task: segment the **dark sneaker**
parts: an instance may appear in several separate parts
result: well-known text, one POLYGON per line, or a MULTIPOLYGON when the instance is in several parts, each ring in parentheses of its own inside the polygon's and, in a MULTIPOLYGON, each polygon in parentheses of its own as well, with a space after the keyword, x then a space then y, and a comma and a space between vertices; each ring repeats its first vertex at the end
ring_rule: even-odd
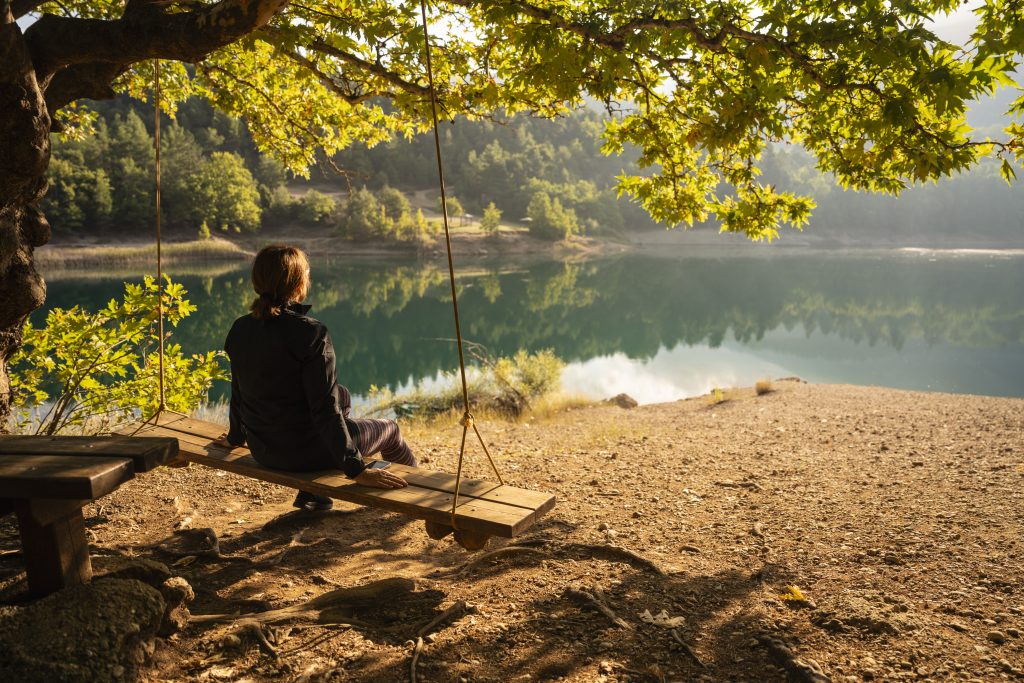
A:
POLYGON ((311 511, 327 511, 333 509, 333 500, 328 497, 316 495, 300 490, 295 499, 293 506, 299 509, 311 511))

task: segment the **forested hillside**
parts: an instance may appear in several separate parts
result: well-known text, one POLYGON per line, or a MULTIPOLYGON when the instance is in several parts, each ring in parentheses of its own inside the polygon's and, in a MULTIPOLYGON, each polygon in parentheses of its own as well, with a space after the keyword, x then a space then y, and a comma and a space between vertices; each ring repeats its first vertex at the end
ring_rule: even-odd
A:
MULTIPOLYGON (((289 178, 280 164, 256 151, 244 122, 214 111, 206 103, 192 99, 162 125, 163 208, 167 226, 185 236, 243 232, 290 225, 306 226, 356 239, 381 238, 409 241, 429 239, 439 228, 407 201, 417 191, 437 188, 432 136, 393 140, 370 149, 356 146, 319 165, 309 180, 289 178)), ((601 114, 585 109, 553 121, 525 117, 477 121, 462 119, 442 125, 442 145, 451 197, 450 213, 480 216, 493 204, 484 226, 499 221, 528 224, 538 236, 554 239, 571 234, 618 235, 659 228, 643 210, 615 192, 615 177, 624 171, 636 172, 635 155, 605 157, 600 152, 601 114)), ((897 198, 844 191, 814 167, 813 158, 798 148, 769 147, 764 164, 767 179, 785 189, 814 196, 817 203, 807 235, 846 244, 1014 245, 1024 243, 1024 193, 1001 180, 996 162, 983 163, 969 173, 924 187, 912 188, 897 198)), ((50 172, 52 185, 44 207, 58 236, 132 233, 152 220, 154 160, 152 110, 133 99, 95 103, 96 133, 81 140, 56 140, 50 172)), ((715 230, 708 222, 697 228, 715 230)))

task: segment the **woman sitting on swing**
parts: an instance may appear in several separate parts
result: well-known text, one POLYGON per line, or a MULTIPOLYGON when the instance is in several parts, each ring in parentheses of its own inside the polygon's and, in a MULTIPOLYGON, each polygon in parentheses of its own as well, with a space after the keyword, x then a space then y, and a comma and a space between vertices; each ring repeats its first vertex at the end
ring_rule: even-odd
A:
MULTIPOLYGON (((405 480, 385 469, 368 468, 361 458, 378 453, 387 461, 415 467, 416 460, 393 420, 348 418, 352 400, 349 391, 336 380, 335 355, 329 333, 322 323, 307 315, 310 307, 302 304, 310 288, 309 263, 303 251, 292 246, 272 245, 262 249, 253 262, 252 279, 257 297, 250 307, 250 313, 235 321, 224 344, 230 360, 232 383, 229 431, 216 441, 226 447, 248 446, 255 460, 269 468, 294 471, 310 471, 337 468, 359 484, 382 488, 406 487, 405 480)), ((329 510, 333 500, 300 490, 293 506, 311 510, 329 510)))

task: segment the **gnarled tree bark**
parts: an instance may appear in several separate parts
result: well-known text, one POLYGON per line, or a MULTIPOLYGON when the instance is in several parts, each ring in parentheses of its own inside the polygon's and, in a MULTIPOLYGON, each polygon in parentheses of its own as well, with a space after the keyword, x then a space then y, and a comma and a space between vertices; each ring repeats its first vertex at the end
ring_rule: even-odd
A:
POLYGON ((42 4, 33 0, 0 0, 0 431, 10 413, 12 400, 7 362, 20 345, 23 322, 45 299, 45 283, 34 267, 33 250, 48 243, 51 229, 36 203, 45 193, 53 115, 61 108, 80 98, 101 99, 113 97, 112 81, 138 61, 160 58, 192 62, 263 27, 289 0, 228 0, 197 6, 189 12, 164 12, 160 0, 127 0, 122 18, 108 21, 43 15, 23 32, 15 21, 42 4))
POLYGON ((15 20, 10 0, 0 0, 0 420, 4 420, 11 410, 10 380, 7 371, 7 361, 20 345, 22 326, 27 315, 42 304, 45 296, 45 285, 33 265, 33 250, 49 240, 49 226, 35 205, 46 189, 45 172, 48 164, 50 120, 23 35, 15 20))

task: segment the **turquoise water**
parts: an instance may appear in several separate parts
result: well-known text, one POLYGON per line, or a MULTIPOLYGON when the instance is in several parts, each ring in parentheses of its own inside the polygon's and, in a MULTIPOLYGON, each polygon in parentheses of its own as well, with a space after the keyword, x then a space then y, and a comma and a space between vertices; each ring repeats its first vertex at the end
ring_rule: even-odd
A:
MULTIPOLYGON (((646 403, 704 394, 713 387, 748 386, 760 379, 795 375, 812 382, 867 384, 926 390, 1024 397, 1024 255, 1012 252, 818 252, 776 249, 729 251, 707 248, 659 254, 634 254, 580 263, 546 262, 514 269, 495 265, 460 268, 459 297, 465 338, 485 345, 494 354, 550 348, 568 363, 563 380, 566 389, 599 398, 625 392, 646 403)), ((380 263, 318 260, 313 267, 312 313, 330 327, 338 356, 340 380, 359 396, 374 385, 398 389, 456 367, 451 306, 445 267, 406 261, 380 263)), ((185 284, 199 310, 173 333, 187 351, 220 348, 231 321, 244 313, 252 295, 246 267, 225 266, 218 275, 171 275, 185 284)), ((88 278, 51 279, 46 307, 82 304, 93 308, 120 294, 124 277, 91 273, 88 278)))

